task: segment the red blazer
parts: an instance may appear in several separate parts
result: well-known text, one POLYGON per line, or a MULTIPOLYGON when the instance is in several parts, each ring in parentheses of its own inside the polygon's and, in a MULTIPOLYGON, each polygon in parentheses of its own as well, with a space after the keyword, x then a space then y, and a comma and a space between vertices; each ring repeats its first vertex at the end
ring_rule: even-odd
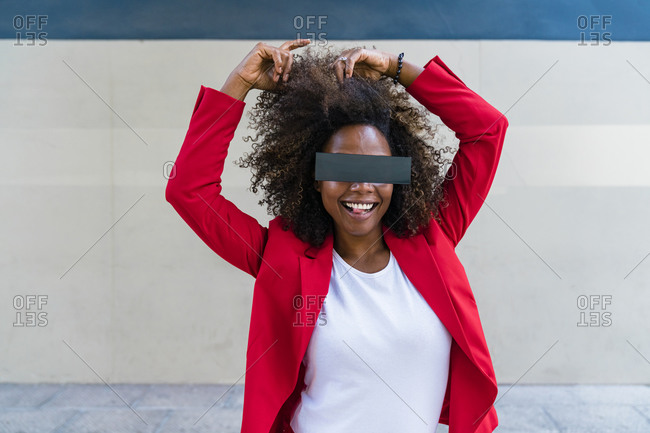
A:
MULTIPOLYGON (((332 266, 333 234, 318 248, 301 241, 290 231, 282 231, 283 218, 279 216, 270 221, 268 229, 238 208, 222 195, 221 177, 229 145, 243 113, 245 103, 219 91, 201 86, 185 139, 175 164, 175 173, 166 186, 166 199, 204 242, 226 261, 256 278, 253 297, 247 351, 242 433, 291 432, 289 423, 303 387, 304 367, 302 361, 322 303, 294 303, 294 297, 322 300, 328 291, 332 266)), ((440 209, 441 225, 432 219, 429 227, 410 239, 400 239, 383 224, 385 241, 401 268, 453 336, 448 385, 439 422, 450 425, 450 433, 492 432, 498 424, 496 410, 492 405, 497 395, 497 383, 474 297, 465 272, 455 252, 455 248, 479 210, 490 189, 499 160, 508 122, 503 115, 469 88, 436 56, 427 63, 424 70, 405 90, 456 133, 461 145, 454 157, 455 177, 446 179, 445 188, 448 205, 440 209)))

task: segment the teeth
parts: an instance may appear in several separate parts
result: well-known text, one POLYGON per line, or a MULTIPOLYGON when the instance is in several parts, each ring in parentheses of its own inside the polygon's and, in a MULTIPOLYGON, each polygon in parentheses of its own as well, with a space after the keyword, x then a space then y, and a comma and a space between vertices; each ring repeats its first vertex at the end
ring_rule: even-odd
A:
POLYGON ((360 204, 356 203, 344 202, 344 205, 351 208, 368 210, 372 208, 374 204, 371 203, 367 204, 360 204))

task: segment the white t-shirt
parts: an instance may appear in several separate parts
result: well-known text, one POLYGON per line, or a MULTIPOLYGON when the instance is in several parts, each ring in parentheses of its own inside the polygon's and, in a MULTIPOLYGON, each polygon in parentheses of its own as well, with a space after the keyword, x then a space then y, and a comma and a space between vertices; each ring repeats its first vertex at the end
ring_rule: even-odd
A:
POLYGON ((370 274, 351 268, 335 250, 329 289, 304 357, 306 387, 302 392, 290 425, 295 433, 393 433, 398 432, 421 433, 434 433, 437 427, 448 380, 451 335, 418 291, 402 271, 392 253, 387 267, 375 273, 370 274))

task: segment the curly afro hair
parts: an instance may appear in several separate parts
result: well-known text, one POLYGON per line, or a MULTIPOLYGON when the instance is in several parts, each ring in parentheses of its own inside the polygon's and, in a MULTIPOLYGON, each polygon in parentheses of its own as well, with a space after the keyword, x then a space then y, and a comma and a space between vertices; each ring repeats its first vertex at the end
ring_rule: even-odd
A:
POLYGON ((372 125, 384 134, 393 156, 411 156, 411 184, 394 184, 390 205, 382 220, 399 238, 412 236, 428 226, 432 217, 439 222, 438 209, 444 198, 442 167, 446 159, 440 155, 453 150, 448 146, 439 150, 425 141, 436 138, 437 126, 432 128, 427 117, 429 113, 422 105, 415 106, 410 101, 411 96, 400 86, 395 86, 390 77, 382 76, 378 81, 355 75, 339 83, 329 65, 341 55, 341 51, 334 52, 329 48, 319 52, 308 46, 303 55, 295 54, 290 77, 286 83, 281 83, 272 91, 263 91, 258 95, 256 105, 249 111, 250 127, 257 131, 256 136, 243 137, 244 141, 253 141, 253 153, 239 159, 239 168, 251 167, 253 173, 251 190, 256 194, 259 186, 265 190, 265 196, 258 204, 268 203, 268 214, 282 217, 284 231, 291 229, 298 238, 318 247, 333 230, 333 220, 323 205, 321 195, 315 188, 315 153, 321 151, 331 135, 343 126, 354 124, 372 125))

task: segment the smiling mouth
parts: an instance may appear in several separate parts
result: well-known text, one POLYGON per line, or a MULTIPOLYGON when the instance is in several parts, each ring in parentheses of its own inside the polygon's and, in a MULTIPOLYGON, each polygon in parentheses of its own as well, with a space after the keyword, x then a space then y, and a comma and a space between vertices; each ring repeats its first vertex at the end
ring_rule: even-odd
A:
POLYGON ((379 204, 380 203, 373 203, 371 207, 366 209, 367 208, 354 207, 349 204, 350 203, 345 202, 341 202, 342 206, 351 214, 356 215, 362 215, 367 214, 373 211, 379 204))

